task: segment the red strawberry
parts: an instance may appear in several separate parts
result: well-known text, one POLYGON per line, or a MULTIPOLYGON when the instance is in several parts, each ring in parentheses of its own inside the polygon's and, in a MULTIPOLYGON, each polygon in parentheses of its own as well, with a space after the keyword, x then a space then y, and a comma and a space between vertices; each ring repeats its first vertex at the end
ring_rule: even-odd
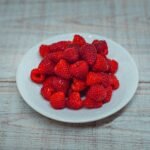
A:
POLYGON ((85 89, 86 87, 86 83, 82 80, 75 79, 74 78, 73 83, 71 87, 73 91, 79 92, 85 89))
POLYGON ((48 86, 43 86, 41 89, 41 94, 46 100, 50 100, 50 97, 54 91, 54 89, 52 87, 48 86))
POLYGON ((89 65, 93 65, 95 63, 97 55, 97 52, 95 48, 92 44, 86 44, 82 46, 79 51, 81 58, 86 61, 89 65))
POLYGON ((41 71, 37 68, 34 69, 33 68, 30 74, 30 77, 33 82, 38 83, 42 83, 45 79, 45 75, 42 74, 41 71))
POLYGON ((87 75, 86 84, 89 86, 97 83, 101 83, 102 81, 102 77, 101 73, 89 72, 87 75))
POLYGON ((71 63, 76 62, 79 58, 79 53, 77 49, 72 47, 73 48, 69 48, 65 49, 64 53, 63 54, 64 59, 65 59, 69 62, 71 63))
POLYGON ((77 62, 71 65, 70 66, 70 72, 72 76, 76 78, 81 79, 85 78, 88 72, 88 68, 89 69, 87 62, 86 64, 86 61, 84 61, 80 60, 82 61, 77 61, 77 62))
POLYGON ((65 79, 70 79, 71 76, 69 70, 69 65, 66 60, 62 59, 56 64, 56 65, 54 69, 55 74, 65 79))
POLYGON ((75 109, 80 109, 83 105, 83 103, 80 97, 80 93, 76 92, 72 92, 69 96, 69 100, 68 98, 67 103, 68 108, 75 109))
POLYGON ((118 62, 115 60, 109 60, 110 70, 110 72, 114 74, 115 73, 117 72, 118 68, 118 62))
POLYGON ((62 51, 58 51, 58 52, 49 53, 46 57, 50 60, 54 62, 55 63, 56 63, 61 59, 63 58, 63 52, 62 51))
POLYGON ((103 99, 103 103, 106 103, 110 101, 112 96, 112 87, 110 86, 106 88, 106 96, 104 100, 103 99))
POLYGON ((52 87, 56 90, 54 91, 60 91, 66 93, 69 87, 69 80, 64 79, 60 77, 53 77, 52 83, 52 87))
POLYGON ((78 44, 80 46, 84 45, 86 42, 85 40, 82 36, 78 35, 74 35, 73 42, 74 44, 78 44))
POLYGON ((65 94, 62 92, 56 92, 53 94, 52 95, 50 98, 50 103, 53 108, 58 109, 63 109, 65 106, 65 94))
POLYGON ((91 109, 94 108, 98 108, 102 106, 104 104, 100 101, 96 102, 98 101, 93 101, 92 99, 86 98, 83 102, 84 107, 87 108, 91 109))
POLYGON ((98 53, 97 58, 95 64, 93 66, 93 71, 95 71, 100 72, 98 71, 104 72, 108 71, 109 67, 108 61, 107 61, 105 57, 99 54, 98 53))
POLYGON ((102 86, 98 84, 94 85, 92 85, 89 89, 87 93, 87 98, 97 101, 103 101, 105 99, 106 95, 106 91, 103 86, 102 86))
POLYGON ((95 47, 97 49, 97 53, 104 55, 107 55, 108 53, 108 47, 106 41, 102 40, 94 40, 92 43, 95 47))
POLYGON ((44 44, 39 47, 39 52, 42 57, 45 57, 49 52, 49 46, 48 45, 44 45, 44 44))
POLYGON ((52 74, 53 74, 54 70, 54 63, 51 61, 46 57, 40 62, 40 63, 38 67, 40 71, 44 74, 49 74, 47 75, 52 74))
POLYGON ((110 75, 109 76, 110 85, 112 86, 113 90, 118 89, 120 85, 119 82, 119 81, 115 75, 112 74, 110 75))

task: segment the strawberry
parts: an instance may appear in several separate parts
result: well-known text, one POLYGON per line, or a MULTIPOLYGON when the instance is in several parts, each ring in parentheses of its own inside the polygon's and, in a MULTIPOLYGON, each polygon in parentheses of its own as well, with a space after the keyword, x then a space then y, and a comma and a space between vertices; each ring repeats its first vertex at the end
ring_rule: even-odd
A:
POLYGON ((110 101, 112 96, 112 87, 110 86, 106 88, 106 96, 104 100, 103 99, 103 103, 106 103, 110 101))
POLYGON ((55 63, 56 63, 61 59, 63 58, 63 52, 62 51, 58 51, 56 52, 50 53, 46 56, 47 58, 55 63))
POLYGON ((54 91, 60 91, 66 93, 69 87, 69 80, 64 79, 60 77, 53 77, 52 83, 52 87, 56 90, 54 91))
POLYGON ((119 82, 119 81, 115 75, 111 74, 109 75, 109 79, 110 85, 111 85, 113 90, 114 90, 118 89, 120 85, 119 82))
POLYGON ((48 86, 43 86, 41 89, 41 94, 46 100, 50 100, 50 97, 54 91, 54 89, 52 87, 48 86))
POLYGON ((39 50, 40 56, 45 57, 49 52, 49 46, 47 45, 42 44, 39 48, 39 50))
POLYGON ((63 109, 65 106, 65 94, 62 92, 56 92, 53 94, 52 95, 50 98, 50 103, 53 108, 58 109, 63 109))
POLYGON ((101 83, 102 82, 102 78, 101 73, 89 72, 87 75, 86 84, 89 86, 97 83, 101 83))
POLYGON ((94 84, 96 85, 92 85, 89 89, 87 93, 87 98, 97 101, 103 101, 105 99, 106 95, 106 91, 103 86, 102 86, 98 84, 94 84))
POLYGON ((80 93, 76 92, 72 92, 69 96, 69 99, 67 101, 67 107, 73 109, 80 109, 83 105, 83 103, 80 97, 80 93))
POLYGON ((40 71, 44 74, 48 75, 53 74, 54 70, 54 63, 51 61, 46 57, 40 62, 40 63, 38 67, 40 71))
POLYGON ((97 58, 95 64, 93 66, 93 71, 100 72, 98 71, 104 72, 108 71, 109 67, 109 65, 105 57, 99 54, 98 53, 97 58))
POLYGON ((64 53, 63 54, 64 60, 65 58, 68 62, 72 63, 76 62, 79 58, 79 54, 78 49, 77 49, 73 47, 71 48, 69 48, 65 49, 64 53))
POLYGON ((73 44, 78 44, 80 46, 84 45, 85 43, 86 45, 86 42, 84 38, 82 36, 78 35, 74 35, 73 42, 73 44))
POLYGON ((84 107, 90 109, 94 108, 98 108, 102 106, 104 104, 100 101, 96 102, 98 101, 95 101, 91 100, 93 99, 86 98, 83 102, 84 107))
POLYGON ((38 83, 42 83, 45 79, 45 75, 41 73, 41 71, 37 68, 34 69, 33 68, 30 74, 30 77, 33 82, 38 83))
POLYGON ((92 44, 86 44, 82 46, 79 51, 81 58, 86 61, 89 65, 93 65, 95 63, 97 55, 97 52, 95 48, 92 44))
POLYGON ((56 65, 54 69, 55 74, 59 76, 60 77, 61 77, 65 79, 70 79, 71 77, 69 70, 69 65, 67 61, 63 59, 61 59, 56 65))
POLYGON ((114 74, 115 73, 117 72, 118 68, 118 62, 115 60, 109 60, 109 63, 110 67, 109 71, 114 74))
POLYGON ((86 84, 83 80, 79 80, 74 78, 73 81, 72 85, 71 86, 72 90, 78 92, 79 92, 85 89, 86 88, 86 84))
POLYGON ((78 61, 73 64, 70 65, 70 72, 72 76, 78 79, 84 79, 86 76, 88 72, 88 68, 89 69, 87 62, 86 64, 86 61, 81 61, 83 60, 79 61, 78 61))
POLYGON ((108 54, 108 48, 107 44, 105 40, 95 40, 92 42, 92 46, 93 44, 97 50, 98 55, 99 54, 106 55, 108 54))

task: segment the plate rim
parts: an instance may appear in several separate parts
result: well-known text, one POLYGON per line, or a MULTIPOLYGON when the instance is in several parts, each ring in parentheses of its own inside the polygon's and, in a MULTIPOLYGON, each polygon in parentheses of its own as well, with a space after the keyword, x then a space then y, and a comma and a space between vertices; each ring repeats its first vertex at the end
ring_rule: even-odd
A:
POLYGON ((89 119, 79 120, 74 120, 74 121, 61 118, 58 117, 58 118, 51 116, 49 116, 49 114, 45 112, 40 111, 36 105, 33 106, 31 101, 31 103, 27 100, 26 99, 22 91, 21 90, 18 77, 19 75, 19 71, 24 58, 31 50, 38 46, 42 43, 44 43, 50 40, 50 38, 49 38, 38 43, 32 47, 28 49, 28 50, 22 57, 22 59, 21 59, 16 72, 16 82, 17 88, 20 94, 23 99, 33 110, 46 117, 54 120, 57 121, 68 123, 84 123, 93 122, 99 120, 101 120, 114 114, 124 108, 132 99, 135 94, 136 91, 138 87, 139 79, 139 74, 137 65, 134 60, 130 53, 121 45, 113 40, 104 36, 97 34, 90 33, 86 32, 87 33, 82 32, 79 32, 75 33, 67 33, 54 35, 53 34, 51 38, 56 38, 62 36, 70 35, 70 36, 75 34, 79 34, 85 36, 83 35, 89 36, 89 35, 93 36, 97 36, 101 37, 106 40, 108 40, 118 47, 123 48, 123 50, 127 53, 135 67, 136 74, 137 80, 134 90, 132 94, 126 98, 127 100, 122 102, 120 105, 116 105, 118 106, 114 109, 110 109, 112 110, 103 115, 99 117, 89 119))

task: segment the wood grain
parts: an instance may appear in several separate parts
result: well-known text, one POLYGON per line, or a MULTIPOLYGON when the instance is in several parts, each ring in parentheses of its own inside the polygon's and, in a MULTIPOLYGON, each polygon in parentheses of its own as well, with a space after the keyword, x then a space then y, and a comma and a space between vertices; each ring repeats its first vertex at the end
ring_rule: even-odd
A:
POLYGON ((34 149, 50 149, 54 150, 58 149, 67 150, 110 150, 114 149, 119 150, 150 150, 150 64, 149 66, 150 58, 150 27, 150 1, 148 0, 94 0, 37 0, 1 0, 0 3, 0 150, 21 149, 21 150, 34 149), (28 106, 22 99, 16 88, 15 75, 18 64, 27 50, 39 42, 53 35, 70 32, 87 32, 96 33, 110 38, 123 45, 131 54, 135 60, 139 69, 140 77, 140 81, 138 89, 133 99, 124 109, 110 117, 96 122, 85 124, 70 124, 60 123, 46 118, 37 113, 28 106))

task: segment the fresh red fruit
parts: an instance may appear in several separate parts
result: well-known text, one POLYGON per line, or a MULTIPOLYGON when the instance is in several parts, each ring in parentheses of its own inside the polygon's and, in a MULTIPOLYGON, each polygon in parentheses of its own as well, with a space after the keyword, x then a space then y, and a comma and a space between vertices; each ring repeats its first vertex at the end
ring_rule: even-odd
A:
POLYGON ((110 76, 109 74, 109 80, 111 87, 112 85, 113 90, 114 90, 118 89, 120 85, 119 82, 119 81, 115 75, 111 74, 110 76))
POLYGON ((86 84, 85 81, 77 79, 76 80, 74 77, 73 82, 71 86, 72 90, 78 92, 79 92, 85 89, 86 88, 86 84))
POLYGON ((53 77, 52 83, 52 87, 56 90, 54 91, 60 91, 65 93, 65 95, 69 87, 69 80, 64 79, 60 77, 53 77))
POLYGON ((67 61, 63 59, 61 59, 56 65, 54 69, 55 74, 65 79, 70 79, 71 77, 69 69, 69 65, 67 61))
POLYGON ((117 72, 118 68, 118 62, 115 60, 109 60, 109 63, 110 67, 109 71, 114 74, 115 73, 117 72))
POLYGON ((88 68, 89 69, 87 62, 86 64, 86 61, 84 61, 80 60, 82 61, 77 61, 77 62, 71 65, 70 66, 70 72, 72 76, 78 79, 84 79, 86 76, 88 72, 88 68))
POLYGON ((105 73, 101 73, 101 83, 105 88, 109 86, 110 84, 109 75, 105 73))
POLYGON ((46 56, 47 58, 55 63, 56 63, 61 59, 63 58, 63 52, 62 51, 58 51, 56 52, 50 53, 46 56))
POLYGON ((84 38, 82 36, 78 35, 74 35, 73 42, 74 44, 78 44, 80 46, 84 45, 85 43, 86 45, 86 42, 84 38))
POLYGON ((53 74, 54 70, 54 63, 51 61, 46 57, 40 62, 40 63, 38 67, 40 71, 44 74, 48 75, 53 74))
POLYGON ((101 83, 102 81, 102 77, 101 73, 89 72, 87 75, 86 83, 88 86, 93 85, 97 83, 101 83))
POLYGON ((45 79, 45 75, 42 74, 41 71, 37 68, 34 69, 33 68, 30 74, 30 77, 33 82, 38 83, 42 83, 45 79))
POLYGON ((80 46, 79 45, 74 43, 69 43, 71 44, 68 44, 67 48, 76 48, 78 51, 80 48, 80 46))
POLYGON ((97 50, 98 55, 99 54, 106 55, 108 54, 108 47, 106 41, 102 40, 94 40, 92 43, 95 47, 97 50))
POLYGON ((50 103, 53 108, 58 109, 63 109, 65 106, 65 94, 62 92, 56 92, 53 94, 52 95, 50 98, 50 103))
POLYGON ((72 63, 76 62, 79 58, 79 53, 77 49, 75 48, 68 48, 64 50, 63 57, 65 59, 69 62, 72 63))
POLYGON ((46 100, 50 100, 50 98, 51 96, 54 91, 55 90, 51 87, 49 86, 43 86, 41 89, 41 94, 46 100))
POLYGON ((106 88, 106 96, 104 100, 103 99, 103 103, 106 103, 110 101, 112 96, 112 87, 110 86, 106 88))
POLYGON ((96 102, 98 101, 95 101, 91 100, 93 99, 86 98, 83 102, 84 107, 90 109, 95 108, 99 108, 104 104, 100 101, 96 102))
POLYGON ((89 89, 87 93, 87 98, 97 101, 103 101, 105 99, 106 95, 106 91, 104 87, 98 84, 94 85, 92 85, 89 89))
POLYGON ((105 57, 99 54, 98 53, 97 58, 95 64, 93 66, 93 71, 98 72, 105 72, 109 70, 109 66, 108 62, 105 57))
POLYGON ((81 58, 86 61, 89 65, 93 65, 95 63, 97 56, 97 52, 95 48, 92 44, 84 44, 80 49, 79 51, 80 55, 81 58))
POLYGON ((83 103, 80 97, 80 93, 76 92, 72 92, 69 96, 69 99, 67 101, 67 107, 73 109, 80 109, 83 105, 83 103))
POLYGON ((44 45, 44 44, 40 46, 39 49, 40 56, 45 57, 49 52, 49 46, 48 45, 44 45))
POLYGON ((55 43, 54 43, 50 45, 49 46, 49 52, 63 51, 64 51, 71 42, 72 41, 60 41, 55 43))
POLYGON ((53 79, 56 77, 54 76, 51 76, 47 77, 43 83, 43 87, 44 85, 45 87, 47 86, 50 87, 48 86, 52 87, 53 85, 53 79))

